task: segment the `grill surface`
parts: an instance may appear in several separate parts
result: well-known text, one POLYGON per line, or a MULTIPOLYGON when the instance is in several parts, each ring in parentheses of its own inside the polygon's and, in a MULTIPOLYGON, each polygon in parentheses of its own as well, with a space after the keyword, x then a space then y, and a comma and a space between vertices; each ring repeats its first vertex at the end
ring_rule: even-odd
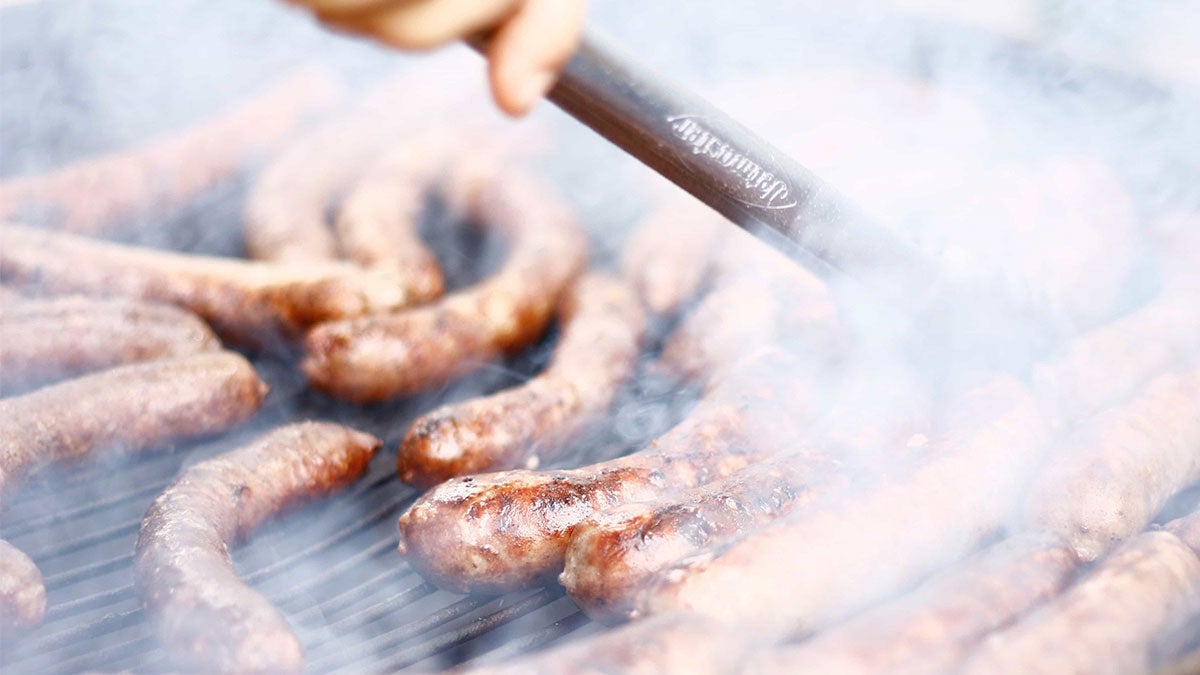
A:
MULTIPOLYGON (((556 587, 498 596, 463 596, 437 590, 413 573, 395 553, 397 515, 418 495, 395 479, 395 447, 412 417, 442 402, 497 389, 519 381, 544 363, 554 337, 527 353, 446 390, 391 404, 351 407, 307 391, 288 357, 260 357, 255 364, 273 387, 265 409, 249 426, 221 438, 142 456, 45 471, 2 512, 1 535, 32 556, 45 575, 49 605, 45 623, 19 640, 3 639, 0 662, 7 672, 165 670, 168 666, 132 591, 131 556, 142 514, 182 467, 236 446, 280 423, 307 417, 340 421, 386 439, 367 476, 344 492, 266 527, 234 553, 238 571, 280 608, 304 644, 310 670, 355 672, 440 667, 476 659, 500 659, 597 630, 556 587)), ((1014 111, 998 92, 1017 86, 1031 94, 1014 124, 1056 130, 1059 143, 1086 145, 1112 160, 1146 206, 1171 185, 1163 175, 1194 175, 1196 157, 1167 148, 1157 157, 1132 156, 1131 146, 1094 141, 1120 136, 1127 122, 1121 114, 1146 96, 1165 96, 1154 85, 1062 64, 1051 70, 1028 53, 913 26, 886 49, 873 41, 879 19, 808 13, 800 2, 794 22, 763 18, 779 10, 777 3, 679 2, 643 8, 656 14, 638 22, 620 21, 620 8, 595 8, 595 21, 629 43, 645 46, 647 57, 689 81, 716 82, 745 74, 784 75, 798 63, 880 63, 912 73, 936 70, 949 80, 971 68, 993 74, 993 91, 972 80, 958 83, 1005 114, 1014 111), (1074 124, 1060 114, 1088 103, 1090 125, 1074 124), (673 19, 696 14, 701 5, 712 15, 684 27, 673 19), (778 56, 769 63, 750 54, 749 46, 778 56)), ((55 166, 172 126, 209 94, 164 98, 166 107, 132 132, 101 89, 120 85, 121 64, 87 64, 97 41, 58 31, 47 4, 5 9, 5 17, 32 31, 2 49, 6 107, 17 89, 34 92, 0 128, 0 142, 17 150, 0 159, 4 175, 55 166), (89 114, 66 116, 56 103, 73 96, 89 114), (34 84, 49 74, 55 85, 34 84)), ((556 146, 540 166, 573 201, 594 238, 601 259, 608 259, 646 203, 645 173, 560 115, 542 109, 533 122, 556 130, 556 146)), ((239 256, 237 221, 244 185, 226 185, 164 222, 149 223, 133 239, 151 245, 239 256)), ((609 430, 560 463, 572 464, 629 451, 682 415, 691 397, 641 377, 624 396, 609 430)), ((287 39, 273 39, 236 82, 259 81, 314 43, 328 48, 352 76, 377 71, 384 56, 363 46, 347 47, 292 19, 282 34, 302 36, 301 47, 282 48, 287 39)), ((453 286, 467 283, 481 272, 469 266, 480 243, 457 237, 433 237, 453 286)), ((255 54, 255 28, 285 16, 283 10, 263 1, 260 17, 241 28, 238 54, 255 54)), ((137 72, 130 94, 154 102, 162 93, 148 84, 168 73, 137 72)), ((201 12, 200 35, 228 24, 229 16, 201 12)), ((115 3, 90 3, 82 18, 100 22, 115 3)), ((164 49, 172 31, 135 48, 164 49)), ((755 127, 752 111, 720 99, 755 127)), ((236 86, 226 86, 214 95, 236 98, 236 86)))

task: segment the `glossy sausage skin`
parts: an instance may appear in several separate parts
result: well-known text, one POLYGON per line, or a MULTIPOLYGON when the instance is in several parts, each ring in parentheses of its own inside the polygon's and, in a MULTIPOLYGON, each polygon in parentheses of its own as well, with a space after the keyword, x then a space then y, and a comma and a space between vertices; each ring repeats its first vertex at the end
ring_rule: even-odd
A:
POLYGON ((361 476, 381 442, 373 437, 335 424, 308 422, 282 427, 241 448, 190 467, 153 502, 143 521, 136 546, 135 577, 137 592, 157 628, 159 636, 179 665, 218 672, 302 672, 304 663, 301 646, 282 615, 264 598, 241 581, 235 573, 229 551, 263 522, 302 503, 334 493, 361 476))
POLYGON ((632 290, 622 281, 609 275, 593 274, 579 279, 565 296, 559 313, 562 330, 552 361, 545 371, 522 385, 494 395, 442 407, 415 420, 399 447, 397 465, 401 479, 426 489, 457 475, 521 467, 534 469, 543 461, 554 458, 571 439, 603 417, 617 392, 635 368, 645 324, 642 310, 632 290))

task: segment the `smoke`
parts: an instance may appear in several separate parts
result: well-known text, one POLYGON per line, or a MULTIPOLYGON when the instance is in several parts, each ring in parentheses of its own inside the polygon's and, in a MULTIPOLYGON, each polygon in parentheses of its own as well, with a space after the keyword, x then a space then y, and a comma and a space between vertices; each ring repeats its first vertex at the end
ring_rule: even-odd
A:
MULTIPOLYGON (((1025 379, 1034 360, 1053 361, 1075 337, 1142 306, 1179 279, 1159 266, 1167 241, 1178 241, 1200 224, 1200 115, 1196 115, 1200 50, 1191 39, 1200 20, 1195 5, 1052 0, 978 4, 912 0, 700 2, 674 0, 652 3, 592 3, 590 22, 742 121, 936 258, 951 283, 990 288, 1031 311, 1027 329, 1052 336, 1033 347, 1012 345, 1008 358, 974 359, 873 334, 886 323, 869 308, 844 307, 842 319, 852 330, 835 354, 814 354, 807 336, 780 336, 821 394, 811 433, 847 449, 846 463, 856 471, 900 476, 908 463, 940 451, 926 443, 942 424, 941 411, 1000 368, 1025 379)), ((333 35, 293 8, 269 0, 163 3, 104 0, 46 0, 0 7, 0 176, 39 172, 164 134, 248 97, 293 69, 313 65, 330 68, 357 94, 394 73, 442 68, 444 91, 473 89, 463 100, 513 139, 514 153, 544 173, 569 200, 592 238, 595 261, 609 266, 642 217, 678 190, 546 103, 523 121, 497 122, 484 92, 482 63, 459 46, 431 55, 398 55, 364 42, 333 35)), ((447 665, 542 631, 571 614, 571 604, 552 593, 466 599, 428 587, 394 556, 394 516, 417 495, 394 481, 391 452, 412 417, 441 403, 506 386, 538 370, 554 344, 552 336, 529 353, 465 383, 407 401, 364 407, 336 403, 308 391, 286 356, 267 356, 257 363, 276 389, 254 431, 304 415, 334 418, 384 437, 387 444, 369 475, 332 509, 314 508, 264 533, 235 555, 239 565, 294 621, 318 669, 376 663, 447 665), (445 656, 422 654, 420 640, 443 629, 469 631, 474 621, 525 601, 545 612, 496 630, 445 656)), ((95 520, 67 520, 78 549, 63 552, 51 532, 16 528, 18 545, 51 558, 51 605, 83 597, 100 609, 51 617, 54 631, 109 613, 138 611, 118 569, 142 507, 132 496, 99 519, 119 531, 113 540, 85 540, 95 520), (102 575, 71 577, 73 569, 116 560, 102 575), (115 589, 116 605, 96 596, 115 589)), ((599 458, 638 448, 687 414, 697 393, 655 371, 648 356, 641 375, 617 403, 610 430, 584 442, 572 458, 599 458)), ((243 180, 168 219, 148 223, 138 242, 228 255, 239 254, 243 180)), ((107 488, 76 476, 63 498, 90 503, 104 494, 139 495, 188 463, 250 437, 249 431, 146 465, 159 471, 114 472, 107 488)), ((59 508, 51 475, 11 512, 53 523, 59 508)), ((438 247, 461 279, 473 279, 453 241, 438 247)), ((115 653, 114 659, 162 658, 143 642, 115 653)), ((1171 368, 1195 362, 1195 353, 1183 351, 1171 368)), ((871 478, 848 488, 866 490, 883 479, 871 478)), ((983 324, 975 332, 999 332, 1007 326, 983 324)))

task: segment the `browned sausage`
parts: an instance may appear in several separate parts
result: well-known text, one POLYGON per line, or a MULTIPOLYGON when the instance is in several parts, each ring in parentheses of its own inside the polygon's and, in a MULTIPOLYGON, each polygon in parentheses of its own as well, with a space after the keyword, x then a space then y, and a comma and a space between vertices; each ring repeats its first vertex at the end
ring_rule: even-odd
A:
POLYGON ((743 634, 735 628, 703 617, 688 615, 670 615, 634 623, 566 644, 562 646, 493 666, 481 666, 454 671, 463 675, 596 675, 618 673, 629 675, 658 675, 684 672, 689 675, 719 675, 736 673, 749 652, 756 646, 752 637, 743 634))
POLYGON ((156 626, 161 640, 183 666, 219 672, 302 672, 304 653, 282 614, 238 578, 228 551, 267 520, 306 501, 334 493, 361 476, 381 442, 372 436, 332 423, 307 422, 282 427, 241 448, 190 467, 154 501, 145 516, 138 537, 135 562, 135 581, 138 594, 156 626))
POLYGON ((31 627, 41 622, 44 616, 46 604, 45 589, 40 571, 28 556, 5 540, 0 539, 0 628, 6 629, 31 627))
POLYGON ((593 513, 625 503, 652 499, 669 490, 680 490, 722 478, 793 443, 796 430, 811 404, 812 389, 797 378, 766 378, 762 369, 740 381, 718 386, 695 408, 689 417, 638 453, 578 469, 542 472, 518 470, 454 479, 438 486, 414 503, 400 518, 400 551, 426 578, 445 589, 499 591, 530 586, 553 578, 562 569, 566 546, 573 527, 593 513))
POLYGON ((544 372, 520 386, 494 395, 442 407, 415 420, 399 447, 397 465, 401 479, 425 489, 458 475, 521 467, 535 469, 542 461, 554 458, 569 441, 604 416, 621 385, 630 377, 636 363, 645 322, 639 302, 627 284, 614 277, 594 273, 578 280, 564 297, 559 314, 562 332, 551 363, 544 372))
POLYGON ((1032 489, 1024 510, 1029 526, 1051 532, 1065 539, 1085 561, 1092 561, 1119 542, 1143 529, 1174 494, 1200 478, 1200 370, 1161 376, 1148 383, 1127 403, 1110 409, 1082 423, 1053 458, 1032 489))
POLYGON ((146 249, 16 225, 0 225, 0 280, 36 292, 73 293, 120 296, 163 301, 184 306, 209 322, 224 338, 256 346, 280 334, 291 334, 314 322, 395 308, 409 301, 407 289, 397 283, 394 274, 381 270, 364 270, 347 262, 288 266, 146 249))
POLYGON ((627 617, 637 591, 654 577, 655 573, 688 556, 763 525, 812 499, 815 485, 829 470, 832 458, 821 451, 792 451, 796 454, 748 466, 725 479, 702 485, 677 495, 620 505, 594 514, 573 528, 565 554, 564 570, 559 579, 574 601, 593 618, 612 620, 627 617))
POLYGON ((210 329, 192 313, 170 305, 135 300, 63 297, 51 299, 29 299, 0 305, 0 389, 10 392, 117 365, 219 349, 220 343, 210 329))
POLYGON ((895 476, 881 476, 875 485, 834 495, 717 550, 698 555, 667 570, 635 600, 634 616, 677 611, 694 611, 769 633, 811 630, 914 583, 970 552, 1003 522, 1039 462, 1047 435, 1033 397, 1016 381, 1000 378, 974 393, 966 407, 990 409, 989 419, 941 436, 930 458, 895 476))
POLYGON ((451 154, 463 151, 447 136, 431 132, 402 141, 366 169, 361 177, 348 191, 339 207, 335 225, 336 239, 342 256, 365 266, 387 265, 412 278, 410 284, 421 298, 428 300, 442 295, 444 283, 440 262, 419 237, 418 224, 426 194, 450 160, 451 154))
POLYGON ((48 174, 11 179, 0 183, 0 219, 22 217, 76 232, 97 234, 113 230, 148 210, 181 205, 234 173, 242 164, 288 137, 305 117, 330 104, 340 88, 327 74, 308 72, 291 76, 264 94, 216 118, 198 124, 186 130, 127 151, 84 160, 48 174))
POLYGON ((0 495, 13 488, 19 480, 49 463, 79 458, 95 450, 114 447, 126 452, 154 448, 174 439, 218 433, 247 420, 258 410, 267 389, 249 362, 234 352, 211 352, 118 367, 56 384, 16 397, 0 399, 0 495))
POLYGON ((508 258, 496 274, 473 287, 452 294, 429 306, 319 325, 308 333, 303 368, 314 388, 354 401, 371 401, 412 394, 469 373, 502 356, 513 353, 533 343, 545 332, 561 293, 585 265, 587 245, 583 234, 567 209, 551 193, 535 185, 530 178, 512 170, 476 169, 461 164, 447 195, 452 202, 463 204, 470 216, 509 236, 508 258))
POLYGON ((960 672, 968 674, 1005 673, 1101 675, 1152 672, 1156 666, 1154 644, 1164 635, 1175 631, 1200 611, 1200 560, 1190 548, 1169 532, 1147 532, 1127 541, 1098 563, 1081 580, 1058 597, 1006 629, 990 636, 960 672))
POLYGON ((841 675, 870 675, 876 673, 945 673, 952 672, 987 633, 1003 627, 1032 608, 1057 595, 1070 582, 1079 562, 1068 547, 1053 537, 1027 534, 1014 537, 992 546, 900 598, 868 610, 798 645, 783 647, 751 659, 742 670, 747 673, 837 673, 841 675))
POLYGON ((718 214, 692 199, 672 201, 653 210, 624 246, 621 263, 623 274, 632 281, 647 309, 654 314, 664 316, 675 315, 700 291, 707 271, 711 268, 715 248, 726 225, 718 214))
POLYGON ((1074 339, 1062 354, 1035 367, 1034 380, 1037 392, 1046 404, 1054 409, 1060 424, 1067 425, 1125 399, 1147 380, 1176 366, 1183 358, 1200 351, 1200 316, 1195 299, 1179 293, 1167 293, 1137 310, 1074 339))

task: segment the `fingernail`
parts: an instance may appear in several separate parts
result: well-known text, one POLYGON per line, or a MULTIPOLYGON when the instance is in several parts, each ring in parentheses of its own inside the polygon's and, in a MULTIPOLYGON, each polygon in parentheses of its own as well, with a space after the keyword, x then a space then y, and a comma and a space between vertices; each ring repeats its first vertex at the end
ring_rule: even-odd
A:
POLYGON ((535 105, 539 99, 543 97, 553 85, 557 78, 557 73, 550 71, 538 71, 533 73, 527 78, 523 87, 523 95, 521 99, 523 110, 527 111, 535 105))

